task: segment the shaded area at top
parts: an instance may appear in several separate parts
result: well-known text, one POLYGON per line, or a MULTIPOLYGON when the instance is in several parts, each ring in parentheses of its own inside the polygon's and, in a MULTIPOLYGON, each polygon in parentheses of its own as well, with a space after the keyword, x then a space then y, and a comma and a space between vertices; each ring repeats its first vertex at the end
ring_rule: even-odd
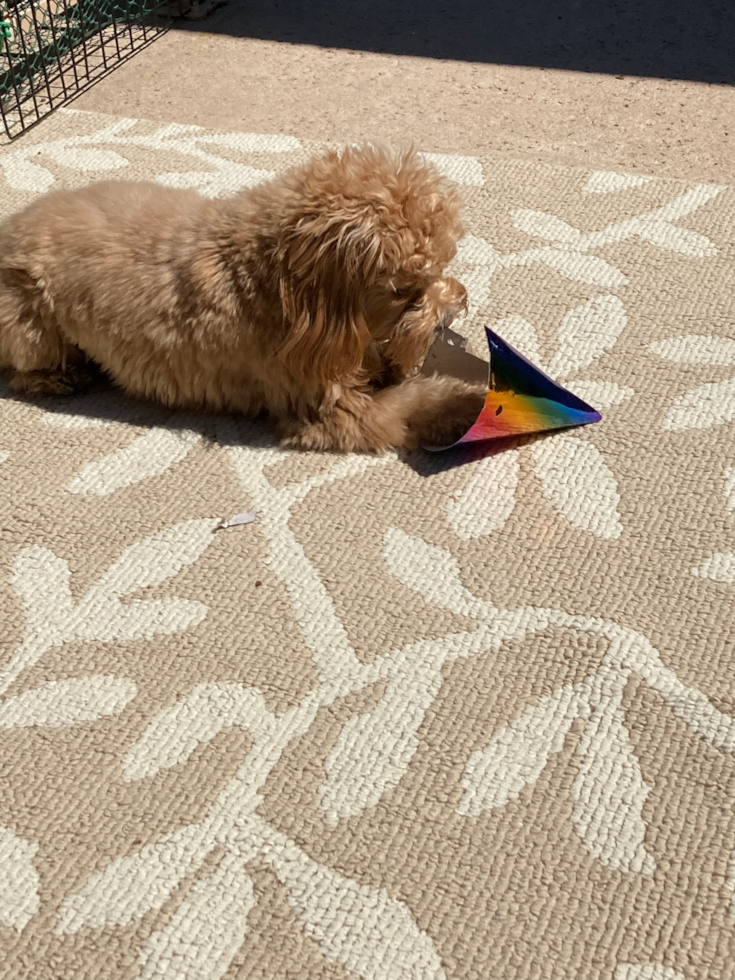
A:
POLYGON ((723 83, 735 83, 735 0, 511 0, 281 0, 231 0, 229 5, 201 24, 188 29, 257 39, 430 58, 723 83))

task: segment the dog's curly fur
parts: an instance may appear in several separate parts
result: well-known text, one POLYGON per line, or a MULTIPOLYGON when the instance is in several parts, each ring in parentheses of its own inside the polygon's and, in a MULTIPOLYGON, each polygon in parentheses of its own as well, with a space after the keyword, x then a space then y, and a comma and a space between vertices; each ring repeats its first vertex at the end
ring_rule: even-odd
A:
POLYGON ((363 147, 328 153, 274 181, 227 199, 208 200, 191 191, 169 189, 149 183, 103 182, 79 190, 47 194, 0 225, 0 365, 12 368, 11 387, 26 394, 67 393, 81 385, 95 364, 128 392, 173 406, 269 414, 284 445, 311 449, 379 451, 450 440, 475 421, 485 392, 452 379, 416 376, 438 324, 448 321, 465 306, 465 288, 444 273, 462 233, 458 196, 416 152, 393 155, 381 149, 363 147))

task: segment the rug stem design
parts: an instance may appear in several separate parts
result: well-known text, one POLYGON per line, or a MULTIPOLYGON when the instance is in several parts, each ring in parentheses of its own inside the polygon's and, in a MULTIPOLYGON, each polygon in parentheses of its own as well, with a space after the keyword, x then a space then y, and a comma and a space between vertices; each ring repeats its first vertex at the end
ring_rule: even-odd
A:
POLYGON ((462 780, 463 795, 457 810, 468 818, 510 802, 535 782, 552 754, 560 750, 575 718, 583 724, 573 796, 573 823, 586 849, 610 869, 650 874, 656 865, 645 844, 644 805, 649 792, 628 736, 621 699, 628 678, 634 673, 648 683, 689 727, 713 746, 735 750, 735 721, 715 708, 702 693, 681 683, 642 634, 612 622, 535 606, 505 611, 466 590, 454 556, 396 529, 385 535, 384 559, 391 574, 425 601, 476 621, 474 628, 410 644, 366 665, 359 660, 318 572, 290 528, 291 509, 312 490, 392 461, 359 457, 340 460, 324 473, 276 488, 264 471, 284 455, 249 429, 225 421, 219 434, 250 505, 262 516, 257 528, 269 543, 265 563, 286 589, 295 617, 318 671, 318 683, 299 703, 280 715, 269 711, 260 690, 232 683, 200 684, 174 705, 159 712, 127 753, 122 768, 129 781, 184 763, 196 747, 230 724, 247 730, 253 742, 234 779, 224 788, 203 821, 159 838, 132 855, 115 861, 60 903, 56 931, 60 934, 133 921, 181 891, 179 905, 165 926, 150 935, 141 948, 138 976, 146 980, 219 980, 247 935, 247 914, 257 900, 245 865, 257 855, 269 865, 285 889, 296 917, 325 957, 365 980, 444 980, 439 952, 402 901, 382 890, 361 885, 314 861, 300 846, 258 816, 262 789, 287 746, 309 731, 319 711, 339 698, 385 681, 378 705, 346 722, 327 759, 320 793, 325 822, 333 825, 379 803, 407 772, 420 742, 418 732, 443 683, 443 666, 459 658, 479 655, 553 626, 605 638, 609 646, 596 673, 532 706, 468 760, 462 780), (224 853, 214 870, 186 885, 217 847, 224 853), (206 909, 219 909, 216 922, 206 909), (240 896, 236 908, 227 895, 240 896))

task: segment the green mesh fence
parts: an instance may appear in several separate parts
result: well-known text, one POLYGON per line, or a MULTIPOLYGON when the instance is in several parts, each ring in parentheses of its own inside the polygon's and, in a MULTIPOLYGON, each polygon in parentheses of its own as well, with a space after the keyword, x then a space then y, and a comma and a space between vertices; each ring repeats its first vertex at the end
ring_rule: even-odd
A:
POLYGON ((169 2, 158 0, 78 0, 74 2, 59 0, 16 0, 5 6, 0 5, 0 107, 7 136, 12 138, 99 78, 167 28, 170 20, 169 2))

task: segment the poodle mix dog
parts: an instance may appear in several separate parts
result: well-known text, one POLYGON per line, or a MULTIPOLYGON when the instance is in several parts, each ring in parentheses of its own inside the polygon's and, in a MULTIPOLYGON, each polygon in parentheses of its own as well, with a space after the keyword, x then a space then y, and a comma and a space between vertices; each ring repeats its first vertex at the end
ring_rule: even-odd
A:
POLYGON ((451 440, 476 421, 485 391, 450 378, 416 376, 437 329, 466 306, 462 284, 443 275, 462 233, 458 196, 414 151, 398 156, 370 147, 330 152, 272 182, 227 199, 209 200, 192 191, 170 189, 150 183, 103 182, 79 190, 50 193, 0 224, 0 366, 12 369, 11 388, 27 395, 66 394, 88 382, 99 368, 130 394, 173 406, 269 415, 283 444, 304 449, 377 452, 451 440))

